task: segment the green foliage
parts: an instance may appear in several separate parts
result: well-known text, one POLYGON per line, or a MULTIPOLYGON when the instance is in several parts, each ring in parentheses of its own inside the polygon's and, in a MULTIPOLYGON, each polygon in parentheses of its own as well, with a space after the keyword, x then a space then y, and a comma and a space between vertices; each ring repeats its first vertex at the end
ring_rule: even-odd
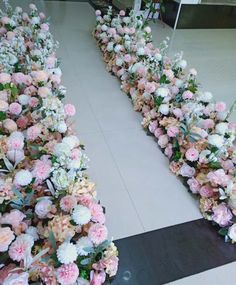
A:
POLYGON ((0 121, 2 121, 6 119, 6 117, 7 117, 5 112, 1 111, 0 112, 0 121))
POLYGON ((155 96, 154 99, 154 101, 157 107, 159 107, 162 103, 164 99, 163 97, 159 96, 155 96))

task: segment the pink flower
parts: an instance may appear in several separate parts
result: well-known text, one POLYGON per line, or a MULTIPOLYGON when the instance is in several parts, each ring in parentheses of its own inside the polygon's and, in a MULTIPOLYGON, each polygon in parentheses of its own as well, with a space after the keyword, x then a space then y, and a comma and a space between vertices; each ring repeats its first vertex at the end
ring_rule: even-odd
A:
POLYGON ((176 137, 179 133, 179 128, 175 126, 170 126, 167 131, 168 136, 174 138, 172 137, 176 137))
POLYGON ((204 197, 208 198, 213 196, 214 192, 211 186, 207 185, 203 186, 202 186, 199 191, 200 195, 203 197, 204 197))
POLYGON ((46 64, 48 68, 53 68, 55 66, 56 60, 55 56, 51 56, 46 59, 46 64))
POLYGON ((14 115, 18 115, 20 114, 22 110, 22 106, 18 103, 14 102, 15 103, 11 103, 9 107, 10 114, 11 113, 14 115))
POLYGON ((208 173, 207 177, 211 183, 216 184, 223 186, 227 186, 228 182, 229 184, 230 178, 228 175, 226 175, 223 169, 219 169, 215 171, 213 171, 208 173))
POLYGON ((39 15, 40 19, 44 20, 46 17, 44 13, 42 12, 40 12, 39 15))
POLYGON ((103 271, 102 271, 98 273, 97 273, 93 271, 91 271, 90 274, 90 285, 101 285, 105 282, 106 276, 105 272, 103 271))
POLYGON ((221 112, 225 111, 226 107, 226 104, 223 102, 217 102, 215 105, 215 109, 217 112, 221 112))
POLYGON ((91 203, 89 207, 89 208, 91 212, 92 217, 92 221, 97 222, 101 224, 104 224, 105 222, 105 217, 102 206, 96 203, 91 203))
POLYGON ((173 154, 173 149, 171 144, 168 144, 166 148, 165 147, 165 152, 164 152, 166 156, 170 159, 173 154))
POLYGON ((35 206, 35 212, 37 216, 41 219, 47 218, 47 216, 50 212, 52 208, 52 201, 46 198, 43 199, 37 202, 37 204, 35 206))
POLYGON ((212 219, 221 226, 223 227, 228 225, 233 216, 231 212, 224 203, 222 203, 217 206, 213 208, 213 214, 212 219))
POLYGON ((111 277, 116 275, 118 268, 118 262, 119 260, 117 256, 112 256, 108 258, 105 258, 102 262, 106 269, 106 273, 111 277))
POLYGON ((26 127, 28 123, 28 118, 23 116, 22 116, 18 118, 16 122, 17 126, 22 129, 26 128, 26 127))
POLYGON ((100 10, 96 10, 95 13, 96 16, 101 16, 101 11, 100 10))
POLYGON ((14 228, 17 228, 26 216, 22 212, 17 209, 14 209, 13 211, 12 209, 10 213, 5 213, 0 219, 0 223, 2 224, 6 224, 10 225, 14 228))
POLYGON ((34 97, 31 97, 29 101, 29 106, 34 108, 35 107, 37 106, 39 101, 38 98, 34 97))
POLYGON ((38 95, 43 98, 44 98, 51 94, 51 90, 47 87, 40 87, 38 90, 38 95))
POLYGON ((4 84, 12 82, 11 81, 11 75, 10 75, 6 73, 0 73, 0 83, 4 84))
POLYGON ((0 100, 0 111, 2 112, 6 112, 8 110, 9 106, 10 105, 6 102, 2 100, 0 100))
POLYGON ((17 131, 17 124, 11 119, 7 119, 3 121, 3 125, 5 129, 11 133, 15 131, 17 131))
POLYGON ((12 263, 9 263, 11 264, 5 266, 1 269, 0 270, 0 284, 3 284, 4 281, 15 267, 16 267, 16 265, 12 263))
POLYGON ((102 225, 98 223, 91 225, 88 232, 88 236, 92 241, 94 244, 98 245, 105 241, 107 239, 108 233, 106 226, 102 225))
POLYGON ((158 126, 157 120, 153 121, 149 124, 149 126, 148 127, 150 132, 153 133, 154 133, 158 126))
POLYGON ((156 128, 155 132, 154 130, 154 135, 157 139, 158 138, 162 135, 163 135, 163 130, 160 128, 156 128))
POLYGON ((26 256, 26 254, 30 253, 32 247, 34 243, 33 237, 27 234, 21 234, 21 235, 16 238, 16 239, 11 245, 9 249, 9 255, 12 260, 20 262, 22 259, 23 261, 26 256))
POLYGON ((177 108, 176 107, 173 111, 173 115, 174 114, 176 118, 182 119, 183 117, 183 113, 181 109, 177 108))
POLYGON ((63 211, 67 212, 71 212, 73 208, 77 205, 77 200, 74 196, 70 195, 66 195, 68 196, 64 196, 60 201, 60 206, 63 211))
POLYGON ((124 10, 120 10, 119 15, 123 17, 124 15, 125 17, 125 11, 124 10))
POLYGON ((27 130, 27 139, 31 141, 33 141, 37 139, 41 133, 41 127, 40 127, 36 125, 35 126, 29 127, 27 130))
POLYGON ((195 170, 194 168, 189 166, 188 164, 184 163, 180 169, 180 175, 184 177, 192 177, 194 176, 196 171, 195 170))
POLYGON ((64 264, 57 269, 57 281, 62 285, 71 285, 75 284, 77 279, 79 275, 79 270, 76 264, 74 263, 70 263, 68 264, 64 264))
POLYGON ((185 154, 185 156, 187 159, 188 160, 192 162, 197 161, 199 156, 199 154, 198 150, 194 148, 191 148, 187 150, 185 154))
POLYGON ((166 135, 160 135, 158 140, 158 144, 161 148, 165 148, 167 146, 168 142, 168 136, 166 135))
POLYGON ((17 164, 22 161, 25 157, 24 152, 23 150, 11 150, 7 151, 7 158, 13 162, 17 163, 17 164))
POLYGON ((40 70, 38 71, 33 71, 32 74, 31 74, 33 78, 36 83, 42 82, 44 83, 48 81, 48 75, 46 71, 40 70))
POLYGON ((193 98, 193 94, 194 95, 191 91, 187 90, 186 92, 185 90, 182 96, 184 100, 188 100, 193 98))
POLYGON ((52 74, 50 77, 51 81, 55 84, 59 85, 61 82, 61 76, 56 74, 52 74))
POLYGON ((195 194, 199 192, 200 188, 200 184, 195 178, 191 178, 187 180, 187 185, 188 183, 190 190, 193 191, 191 192, 195 194))
POLYGON ((212 129, 213 128, 215 124, 213 120, 211 119, 205 119, 203 122, 203 128, 206 129, 212 129))
POLYGON ((9 150, 19 150, 23 149, 24 145, 24 140, 20 137, 15 136, 13 137, 9 137, 8 140, 7 145, 9 150))
POLYGON ((48 24, 44 23, 40 25, 40 28, 45 31, 49 31, 49 27, 48 24))
POLYGON ((48 159, 44 159, 42 160, 36 160, 33 171, 32 172, 33 176, 36 177, 36 180, 42 181, 48 178, 50 174, 51 170, 51 165, 52 167, 51 161, 48 159))
POLYGON ((29 275, 28 273, 24 272, 22 273, 13 273, 9 274, 7 278, 4 280, 3 285, 29 285, 28 281, 29 275))
POLYGON ((64 107, 65 114, 68 116, 74 116, 76 114, 76 110, 74 105, 70 104, 65 104, 64 107))
POLYGON ((125 54, 124 59, 125 62, 127 63, 131 62, 132 58, 130 54, 125 54))
POLYGON ((154 93, 156 89, 156 84, 153 82, 147 82, 145 88, 145 92, 150 93, 154 93))
POLYGON ((15 238, 13 231, 9 228, 11 227, 0 227, 0 252, 4 252, 8 250, 8 248, 11 243, 15 238))

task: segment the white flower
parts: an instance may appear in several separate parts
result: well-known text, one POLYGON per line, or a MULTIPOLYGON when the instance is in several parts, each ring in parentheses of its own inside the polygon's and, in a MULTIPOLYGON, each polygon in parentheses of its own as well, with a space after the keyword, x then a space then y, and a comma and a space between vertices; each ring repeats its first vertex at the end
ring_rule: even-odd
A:
POLYGON ((27 272, 19 273, 15 273, 13 272, 12 274, 8 274, 8 275, 4 280, 2 284, 5 285, 14 285, 19 284, 26 285, 30 284, 28 282, 29 274, 27 272))
POLYGON ((65 122, 63 121, 62 121, 57 124, 57 128, 58 132, 63 133, 65 133, 67 130, 67 126, 65 122))
POLYGON ((206 103, 211 101, 213 96, 211 92, 201 92, 198 94, 200 101, 205 102, 206 102, 206 103))
POLYGON ((32 25, 35 25, 40 24, 40 18, 38 17, 33 17, 31 20, 32 25))
POLYGON ((137 55, 141 56, 145 54, 145 52, 144 48, 140 47, 139 49, 138 47, 137 54, 137 55))
POLYGON ((76 284, 74 285, 90 285, 89 281, 81 277, 80 276, 77 280, 76 284))
POLYGON ((103 24, 101 27, 102 31, 104 31, 104 32, 108 30, 108 29, 107 25, 103 24))
POLYGON ((159 112, 163 114, 163 115, 167 115, 169 112, 169 105, 167 104, 161 104, 159 107, 159 112))
POLYGON ((76 246, 78 255, 87 256, 91 251, 92 253, 93 248, 93 244, 89 237, 84 237, 86 236, 82 237, 77 241, 76 246), (91 249, 91 250, 88 249, 92 248, 91 249))
POLYGON ((220 123, 218 123, 215 127, 217 133, 221 135, 223 135, 227 132, 228 128, 228 123, 222 122, 220 123))
POLYGON ((39 239, 38 232, 37 228, 32 226, 29 226, 26 231, 27 234, 33 237, 34 241, 37 241, 39 239))
POLYGON ((217 119, 223 121, 225 120, 227 116, 227 112, 225 111, 221 112, 218 112, 217 115, 217 119))
POLYGON ((63 264, 68 264, 74 262, 77 258, 77 251, 76 247, 73 243, 65 242, 61 244, 57 250, 57 257, 59 261, 63 264))
POLYGON ((221 148, 223 146, 224 142, 223 137, 217 134, 212 134, 214 135, 209 135, 208 138, 208 143, 212 145, 218 147, 216 148, 221 148))
POLYGON ((61 168, 59 169, 58 169, 54 171, 53 172, 52 182, 53 182, 55 186, 58 190, 62 190, 68 187, 70 182, 66 171, 62 168, 61 168))
POLYGON ((185 60, 180 60, 177 65, 179 68, 184 69, 187 67, 187 61, 185 60))
POLYGON ((155 92, 157 96, 160 96, 164 98, 164 97, 168 96, 169 92, 169 89, 164 87, 159 87, 161 88, 158 88, 156 92, 155 92))
POLYGON ((180 79, 176 79, 175 81, 175 85, 179 88, 181 88, 183 85, 183 81, 180 79))
POLYGON ((116 61, 116 65, 118 66, 122 66, 122 65, 124 62, 122 58, 118 58, 116 61))
POLYGON ((91 217, 91 211, 86 207, 82 205, 77 205, 74 209, 72 213, 72 218, 74 222, 78 225, 84 225, 88 223, 90 221, 91 217))
POLYGON ((109 52, 113 51, 114 43, 113 42, 109 42, 107 46, 107 51, 109 51, 109 52))
POLYGON ((52 203, 52 201, 48 199, 45 198, 41 200, 35 205, 35 212, 37 216, 41 219, 46 218, 48 213, 51 211, 52 203))
POLYGON ((22 161, 25 157, 24 152, 23 150, 11 150, 7 151, 7 158, 13 162, 15 162, 17 164, 22 161))
POLYGON ((114 49, 115 52, 118 53, 119 53, 122 48, 122 46, 120 45, 116 45, 114 49))
POLYGON ((21 105, 28 105, 29 102, 31 98, 29 95, 21 94, 23 95, 18 96, 18 100, 21 105))
POLYGON ((65 137, 64 137, 62 141, 62 143, 66 143, 68 146, 69 144, 69 146, 71 150, 78 146, 79 146, 80 142, 77 136, 73 135, 65 137))
POLYGON ((232 241, 236 242, 236 224, 234 224, 229 228, 228 233, 229 237, 233 240, 232 241))
POLYGON ((17 172, 15 176, 15 184, 22 186, 25 186, 31 183, 33 177, 32 176, 31 172, 28 170, 21 170, 17 172))
MULTIPOLYGON (((63 143, 59 143, 55 146, 53 154, 59 158, 62 156, 64 156, 69 157, 71 154, 71 147, 70 142, 69 144, 67 140, 63 141, 61 142, 63 143)), ((65 139, 67 138, 69 137, 65 137, 65 139)))
POLYGON ((162 59, 162 55, 160 53, 156 53, 154 56, 157 61, 161 61, 162 59))

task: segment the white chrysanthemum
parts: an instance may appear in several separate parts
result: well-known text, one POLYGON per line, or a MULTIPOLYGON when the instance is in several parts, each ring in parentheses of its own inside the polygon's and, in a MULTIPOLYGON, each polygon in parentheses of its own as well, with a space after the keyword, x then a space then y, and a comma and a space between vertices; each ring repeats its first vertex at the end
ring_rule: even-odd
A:
POLYGON ((76 247, 73 243, 65 242, 61 244, 57 250, 57 257, 59 261, 63 264, 68 264, 74 262, 77 258, 77 251, 76 247))
POLYGON ((169 89, 164 87, 161 87, 157 89, 156 94, 158 96, 160 96, 164 98, 164 97, 168 96, 169 92, 169 89))
POLYGON ((64 137, 62 141, 62 143, 66 143, 68 146, 69 144, 69 146, 71 150, 78 146, 79 146, 80 142, 77 136, 72 135, 70 136, 64 137))
POLYGON ((169 112, 169 105, 167 104, 161 104, 159 107, 159 112, 163 114, 163 115, 167 115, 169 112))
POLYGON ((28 170, 21 170, 17 172, 15 176, 15 182, 16 184, 21 186, 25 186, 31 183, 33 177, 32 176, 31 172, 28 170))
POLYGON ((228 128, 228 123, 222 122, 220 123, 218 123, 215 128, 217 133, 223 135, 227 132, 228 128))
POLYGON ((55 146, 53 154, 58 157, 63 156, 67 156, 68 158, 71 154, 71 152, 70 145, 64 142, 60 143, 59 143, 55 146))
POLYGON ((77 241, 76 246, 78 255, 87 256, 90 252, 92 252, 93 246, 93 244, 89 237, 82 237, 77 241), (91 249, 91 251, 88 249, 92 248, 91 249))
POLYGON ((223 137, 217 134, 212 134, 214 135, 209 135, 208 138, 209 145, 210 144, 217 147, 217 148, 221 148, 223 146, 224 142, 223 137))
POLYGON ((72 213, 72 218, 74 222, 78 225, 84 225, 88 223, 90 221, 91 217, 91 211, 86 207, 82 205, 77 205, 74 209, 72 213))

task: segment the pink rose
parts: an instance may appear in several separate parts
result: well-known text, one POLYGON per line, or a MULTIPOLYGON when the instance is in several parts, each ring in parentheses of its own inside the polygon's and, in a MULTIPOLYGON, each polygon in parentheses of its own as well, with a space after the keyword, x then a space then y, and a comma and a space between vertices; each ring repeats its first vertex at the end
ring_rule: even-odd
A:
POLYGON ((28 123, 28 118, 23 116, 22 116, 18 118, 16 122, 17 126, 22 129, 26 128, 26 127, 28 123))
POLYGON ((47 218, 47 216, 50 212, 52 208, 52 201, 46 198, 43 199, 37 202, 37 204, 35 206, 35 212, 37 216, 41 219, 47 218))
POLYGON ((187 150, 185 154, 185 156, 187 159, 188 160, 192 162, 197 161, 199 156, 199 154, 198 150, 194 148, 191 148, 187 150))
POLYGON ((199 191, 200 195, 203 197, 209 198, 213 196, 214 192, 211 186, 207 185, 203 186, 202 186, 199 191))
POLYGON ((194 176, 196 171, 195 170, 194 168, 189 166, 189 165, 185 163, 185 165, 184 163, 180 169, 180 175, 184 177, 192 177, 194 176))
POLYGON ((173 115, 174 114, 176 118, 182 119, 183 117, 183 113, 181 109, 177 108, 176 107, 173 111, 173 115))
POLYGON ((51 94, 51 90, 47 87, 42 87, 38 88, 38 95, 43 98, 45 98, 51 94))
POLYGON ((34 108, 38 105, 39 99, 35 97, 31 97, 29 101, 29 106, 34 108))
POLYGON ((232 218, 233 216, 231 212, 224 203, 222 203, 217 206, 213 208, 213 212, 212 219, 222 227, 227 226, 232 218))
POLYGON ((49 31, 49 27, 48 24, 44 23, 40 25, 40 28, 45 31, 49 31))
POLYGON ((89 207, 89 208, 91 212, 92 217, 92 221, 97 222, 101 224, 104 224, 105 222, 105 217, 102 206, 96 203, 91 203, 89 207))
POLYGON ((15 238, 14 233, 10 228, 11 227, 0 227, 0 252, 4 252, 8 250, 8 248, 11 243, 15 238))
POLYGON ((166 135, 160 135, 158 140, 158 144, 161 148, 165 148, 167 146, 169 139, 168 141, 168 136, 166 135))
POLYGON ((172 138, 177 136, 179 133, 179 128, 175 126, 170 126, 167 131, 168 136, 172 138))
POLYGON ((3 125, 5 129, 11 133, 15 131, 17 131, 17 125, 14 120, 10 119, 7 119, 3 121, 3 125))
POLYGON ((161 128, 157 128, 154 132, 155 137, 158 138, 162 135, 163 135, 163 130, 161 128))
POLYGON ((9 109, 10 113, 14 115, 18 115, 20 114, 22 110, 22 106, 18 103, 14 102, 15 103, 12 103, 9 105, 9 109))
POLYGON ((48 81, 48 75, 46 71, 40 70, 38 71, 33 71, 32 74, 31 74, 33 78, 36 83, 42 82, 44 83, 48 81))
POLYGON ((124 59, 125 62, 127 63, 131 62, 132 58, 130 54, 125 54, 124 59))
POLYGON ((200 188, 200 184, 195 178, 191 178, 187 180, 187 185, 188 183, 190 190, 193 191, 191 192, 195 194, 199 192, 200 188))
POLYGON ((225 111, 226 107, 226 104, 223 102, 217 102, 215 105, 215 109, 217 112, 221 112, 225 111))
POLYGON ((60 201, 60 206, 63 211, 68 212, 68 213, 72 211, 72 210, 77 204, 77 200, 74 196, 70 195, 67 195, 63 197, 62 198, 60 201))

